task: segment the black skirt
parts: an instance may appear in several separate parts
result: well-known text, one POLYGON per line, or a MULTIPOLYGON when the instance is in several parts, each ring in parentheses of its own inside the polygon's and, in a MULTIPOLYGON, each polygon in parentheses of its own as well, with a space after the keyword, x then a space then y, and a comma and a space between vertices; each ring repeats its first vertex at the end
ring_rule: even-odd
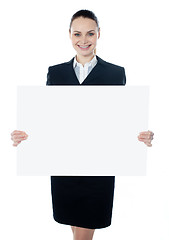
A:
POLYGON ((58 222, 58 223, 85 228, 94 229, 107 227, 111 225, 113 203, 115 180, 115 176, 51 176, 51 190, 52 196, 53 214, 54 220, 58 222))

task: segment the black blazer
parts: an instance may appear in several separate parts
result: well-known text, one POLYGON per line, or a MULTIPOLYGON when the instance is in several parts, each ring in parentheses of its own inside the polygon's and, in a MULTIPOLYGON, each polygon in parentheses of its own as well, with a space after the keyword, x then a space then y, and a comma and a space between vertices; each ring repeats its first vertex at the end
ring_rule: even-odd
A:
POLYGON ((68 62, 63 63, 49 67, 47 76, 47 80, 46 85, 125 85, 126 83, 125 69, 124 68, 107 62, 96 56, 96 57, 98 61, 96 65, 88 75, 84 81, 80 84, 73 68, 73 62, 74 58, 73 58, 68 62))

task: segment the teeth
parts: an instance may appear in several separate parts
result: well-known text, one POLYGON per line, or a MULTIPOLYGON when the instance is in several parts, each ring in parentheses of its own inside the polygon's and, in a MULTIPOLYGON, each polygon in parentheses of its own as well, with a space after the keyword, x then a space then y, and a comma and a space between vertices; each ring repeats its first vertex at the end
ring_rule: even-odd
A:
POLYGON ((83 47, 85 46, 82 46, 78 45, 82 48, 88 48, 90 45, 83 47))

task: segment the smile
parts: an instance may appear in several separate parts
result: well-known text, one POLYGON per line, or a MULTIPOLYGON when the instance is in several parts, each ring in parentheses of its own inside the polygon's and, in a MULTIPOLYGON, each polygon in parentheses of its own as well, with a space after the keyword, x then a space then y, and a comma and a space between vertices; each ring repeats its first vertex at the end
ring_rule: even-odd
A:
POLYGON ((79 48, 83 50, 88 50, 91 45, 92 44, 85 46, 78 45, 79 48))

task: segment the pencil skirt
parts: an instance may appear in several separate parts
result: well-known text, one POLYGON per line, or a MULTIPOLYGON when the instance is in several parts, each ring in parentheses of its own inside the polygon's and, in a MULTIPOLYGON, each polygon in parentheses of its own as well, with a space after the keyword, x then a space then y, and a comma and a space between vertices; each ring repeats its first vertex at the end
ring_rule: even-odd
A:
POLYGON ((52 200, 53 214, 54 220, 58 222, 58 223, 85 228, 93 229, 104 228, 110 226, 111 224, 114 194, 115 182, 115 176, 51 176, 51 190, 52 200))

